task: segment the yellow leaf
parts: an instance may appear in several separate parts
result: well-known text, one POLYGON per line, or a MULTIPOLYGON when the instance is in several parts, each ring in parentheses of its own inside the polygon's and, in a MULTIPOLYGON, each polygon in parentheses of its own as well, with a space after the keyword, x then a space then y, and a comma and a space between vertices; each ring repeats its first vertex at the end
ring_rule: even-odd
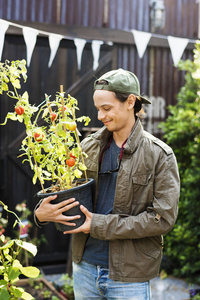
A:
POLYGON ((76 178, 80 178, 82 174, 83 173, 79 170, 77 168, 74 172, 74 174, 76 178))

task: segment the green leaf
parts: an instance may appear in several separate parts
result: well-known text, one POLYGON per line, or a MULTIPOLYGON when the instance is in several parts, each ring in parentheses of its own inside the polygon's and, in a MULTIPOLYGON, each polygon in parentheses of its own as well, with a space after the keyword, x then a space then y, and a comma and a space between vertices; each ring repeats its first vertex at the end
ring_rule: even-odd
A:
POLYGON ((30 266, 28 267, 23 267, 20 269, 21 273, 27 277, 32 278, 37 278, 39 276, 40 272, 40 270, 39 269, 35 267, 30 266))
POLYGON ((27 293, 28 292, 23 292, 23 294, 21 296, 22 299, 26 300, 30 300, 34 299, 31 294, 27 293))
POLYGON ((26 103, 28 104, 28 102, 29 96, 27 91, 25 91, 22 96, 22 100, 26 103))
POLYGON ((88 169, 87 168, 83 163, 79 163, 79 166, 80 170, 84 171, 88 169))
POLYGON ((14 240, 11 240, 7 242, 4 246, 0 247, 0 250, 4 250, 8 248, 11 248, 14 243, 14 240))
POLYGON ((14 281, 20 274, 20 272, 18 268, 16 267, 12 267, 12 268, 8 274, 8 277, 10 281, 14 281))
POLYGON ((82 174, 83 173, 79 170, 77 168, 74 172, 75 177, 77 178, 81 178, 82 174))
POLYGON ((10 295, 8 291, 7 292, 7 287, 1 287, 0 285, 0 299, 5 300, 10 300, 10 295))
POLYGON ((49 112, 49 108, 48 107, 44 109, 43 113, 42 118, 46 117, 49 112))
POLYGON ((15 268, 21 269, 23 267, 19 260, 15 259, 13 263, 13 267, 17 267, 15 268))
POLYGON ((7 281, 2 279, 1 281, 0 279, 0 290, 3 286, 7 286, 7 281))
POLYGON ((20 247, 26 250, 32 254, 34 257, 37 253, 37 247, 31 243, 19 240, 14 240, 15 243, 20 247))
POLYGON ((23 115, 17 115, 17 119, 21 124, 24 120, 24 119, 23 115))
POLYGON ((15 296, 19 299, 20 298, 21 299, 22 294, 23 296, 24 289, 19 287, 12 286, 12 290, 15 296))
POLYGON ((17 119, 17 117, 15 113, 8 113, 3 124, 2 122, 0 125, 5 125, 6 124, 8 119, 10 119, 14 121, 18 120, 17 119))
POLYGON ((48 177, 51 177, 51 173, 50 173, 47 171, 43 170, 43 174, 48 177))
POLYGON ((15 226, 19 223, 16 219, 13 225, 13 228, 17 227, 15 226))
POLYGON ((2 90, 4 91, 8 91, 8 85, 4 82, 2 82, 2 90))
POLYGON ((35 186, 37 179, 38 175, 37 177, 37 172, 35 172, 33 177, 32 181, 35 186))
POLYGON ((15 88, 20 89, 21 87, 19 79, 16 79, 12 81, 12 84, 15 88))
POLYGON ((3 234, 0 236, 0 239, 4 244, 5 240, 5 236, 3 234))

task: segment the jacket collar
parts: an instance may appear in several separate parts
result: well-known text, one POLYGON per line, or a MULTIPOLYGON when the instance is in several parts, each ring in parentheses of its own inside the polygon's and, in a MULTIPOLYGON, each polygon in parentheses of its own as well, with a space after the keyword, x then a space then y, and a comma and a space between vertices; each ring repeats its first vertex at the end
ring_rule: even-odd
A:
MULTIPOLYGON (((129 154, 130 154, 134 153, 138 146, 140 141, 143 134, 143 128, 139 118, 137 118, 134 126, 131 133, 128 138, 127 142, 124 148, 124 153, 129 154)), ((94 139, 98 140, 104 148, 105 144, 106 145, 112 133, 111 132, 107 130, 106 126, 103 126, 102 128, 92 135, 94 139)))
POLYGON ((135 152, 138 147, 140 142, 143 135, 143 127, 139 118, 137 118, 134 126, 131 133, 128 138, 127 142, 124 148, 124 152, 128 154, 131 154, 135 152))

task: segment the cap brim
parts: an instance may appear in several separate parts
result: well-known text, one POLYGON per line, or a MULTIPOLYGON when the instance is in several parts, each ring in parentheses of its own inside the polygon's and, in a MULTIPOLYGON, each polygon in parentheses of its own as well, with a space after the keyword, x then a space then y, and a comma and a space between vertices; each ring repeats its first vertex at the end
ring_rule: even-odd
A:
POLYGON ((140 96, 141 99, 143 104, 151 104, 151 101, 144 97, 140 96))

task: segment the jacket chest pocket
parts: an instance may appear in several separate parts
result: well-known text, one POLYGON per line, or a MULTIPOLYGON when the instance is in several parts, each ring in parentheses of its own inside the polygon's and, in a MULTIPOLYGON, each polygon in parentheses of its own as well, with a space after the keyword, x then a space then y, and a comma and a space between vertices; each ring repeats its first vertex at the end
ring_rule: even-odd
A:
POLYGON ((147 200, 149 197, 149 192, 153 190, 152 185, 153 187, 152 180, 152 173, 148 173, 144 174, 138 173, 139 174, 135 174, 132 176, 133 190, 134 202, 147 202, 147 200))

